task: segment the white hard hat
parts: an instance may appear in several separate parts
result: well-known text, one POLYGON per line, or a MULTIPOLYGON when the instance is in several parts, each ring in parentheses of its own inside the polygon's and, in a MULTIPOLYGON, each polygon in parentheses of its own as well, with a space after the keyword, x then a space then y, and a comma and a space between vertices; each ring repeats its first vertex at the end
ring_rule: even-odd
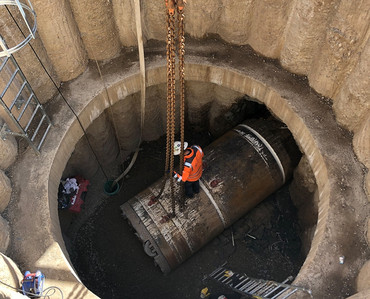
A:
MULTIPOLYGON (((175 143, 174 141, 174 155, 179 155, 181 152, 181 143, 180 141, 176 141, 175 143)), ((187 148, 188 144, 187 142, 184 142, 184 151, 187 148)))

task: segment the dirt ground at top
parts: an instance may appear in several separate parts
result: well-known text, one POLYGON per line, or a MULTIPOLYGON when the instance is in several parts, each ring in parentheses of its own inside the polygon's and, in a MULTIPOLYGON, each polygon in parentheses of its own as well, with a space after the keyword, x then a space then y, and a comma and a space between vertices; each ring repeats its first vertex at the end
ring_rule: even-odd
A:
MULTIPOLYGON (((63 233, 66 239, 71 238, 70 242, 66 242, 73 265, 84 284, 93 292, 102 298, 199 298, 202 289, 207 286, 211 294, 208 298, 217 298, 222 294, 229 298, 241 298, 242 296, 233 292, 207 277, 215 269, 226 262, 228 267, 235 272, 244 273, 251 277, 281 282, 290 276, 296 276, 304 260, 301 251, 300 230, 295 208, 291 202, 287 184, 238 221, 172 272, 167 275, 163 274, 150 257, 145 254, 142 245, 127 222, 122 216, 120 206, 136 194, 148 187, 162 176, 165 156, 165 138, 142 144, 142 149, 134 166, 124 180, 119 193, 110 197, 102 196, 100 192, 87 192, 85 207, 94 202, 100 202, 94 213, 85 217, 74 237, 69 235, 71 227, 83 217, 84 210, 78 215, 73 215, 62 209, 59 214, 63 233)), ((186 137, 187 141, 204 147, 212 141, 209 135, 201 133, 186 137)), ((91 181, 91 189, 103 188, 105 179, 100 170, 91 181)))

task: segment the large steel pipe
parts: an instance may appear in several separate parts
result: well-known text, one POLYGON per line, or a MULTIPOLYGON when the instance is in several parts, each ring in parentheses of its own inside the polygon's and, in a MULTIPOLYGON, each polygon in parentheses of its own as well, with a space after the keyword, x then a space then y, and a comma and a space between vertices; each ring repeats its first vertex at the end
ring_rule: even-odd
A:
MULTIPOLYGON (((156 204, 150 205, 151 199, 158 194, 163 184, 162 180, 157 182, 121 206, 123 212, 143 243, 145 252, 154 258, 155 262, 166 274, 176 267, 268 196, 282 186, 291 175, 294 166, 291 157, 291 150, 295 145, 292 137, 281 138, 288 130, 282 130, 284 134, 276 134, 271 129, 275 125, 269 121, 240 124, 204 149, 204 172, 200 181, 201 191, 192 199, 187 199, 185 212, 176 211, 176 216, 167 221, 165 216, 171 213, 171 199, 170 185, 168 181, 160 200, 156 204)), ((177 184, 177 193, 180 189, 177 184)))

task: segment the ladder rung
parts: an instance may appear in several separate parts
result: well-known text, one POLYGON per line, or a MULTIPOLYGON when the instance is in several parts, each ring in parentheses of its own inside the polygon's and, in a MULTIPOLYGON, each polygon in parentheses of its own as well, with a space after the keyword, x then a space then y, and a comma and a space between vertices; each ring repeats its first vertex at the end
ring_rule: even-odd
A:
POLYGON ((243 285, 238 288, 241 292, 242 291, 247 288, 255 282, 253 280, 249 280, 246 284, 243 285))
POLYGON ((17 119, 19 122, 22 117, 28 106, 32 99, 34 95, 32 91, 31 94, 28 99, 21 112, 17 118, 17 119))
POLYGON ((224 283, 228 280, 232 278, 229 276, 224 276, 218 280, 223 283, 224 283))
POLYGON ((214 276, 214 278, 218 280, 222 278, 225 272, 225 270, 224 268, 221 272, 214 276))
POLYGON ((220 268, 218 268, 209 275, 210 277, 214 277, 216 274, 216 272, 217 274, 220 270, 222 273, 223 269, 221 266, 220 268))
POLYGON ((35 108, 35 109, 30 118, 29 122, 28 122, 26 127, 25 130, 26 131, 27 131, 29 127, 37 112, 40 106, 39 103, 35 108))
POLYGON ((238 288, 239 287, 244 283, 250 279, 248 278, 243 279, 240 283, 239 281, 239 285, 238 283, 234 288, 238 288))
POLYGON ((284 280, 281 284, 285 284, 294 279, 292 278, 294 277, 290 276, 288 278, 284 280))
POLYGON ((265 295, 263 294, 269 291, 276 286, 270 283, 267 283, 267 285, 265 287, 258 291, 258 295, 265 295))
POLYGON ((46 137, 46 136, 52 125, 50 122, 39 144, 37 148, 39 151, 41 147, 46 137))
POLYGON ((12 109, 16 103, 23 90, 27 83, 28 82, 24 81, 15 98, 9 107, 9 110, 13 110, 12 109))
POLYGON ((281 287, 284 289, 281 290, 276 294, 272 297, 272 299, 276 299, 278 297, 287 290, 290 288, 285 287, 281 287))
POLYGON ((251 281, 246 284, 239 289, 241 291, 246 292, 244 291, 255 283, 252 279, 251 281))
POLYGON ((0 67, 0 71, 1 71, 9 59, 9 57, 5 57, 5 58, 0 67))
MULTIPOLYGON (((270 295, 279 289, 281 286, 277 285, 276 287, 271 290, 271 291, 266 294, 263 295, 267 296, 270 295)), ((280 284, 284 284, 290 281, 291 279, 291 277, 289 277, 280 284)))
POLYGON ((279 288, 281 288, 281 286, 275 286, 274 288, 270 290, 267 294, 264 294, 264 296, 268 296, 273 294, 274 292, 278 291, 279 288))
POLYGON ((297 289, 293 289, 295 290, 291 290, 287 295, 280 299, 285 299, 289 297, 289 296, 293 294, 297 291, 299 290, 297 289))
POLYGON ((244 289, 244 292, 250 293, 255 287, 259 285, 259 283, 258 282, 254 282, 254 284, 251 284, 248 288, 244 289))
POLYGON ((18 130, 23 133, 12 132, 13 135, 19 136, 25 138, 31 147, 37 152, 38 152, 44 142, 52 124, 43 107, 37 98, 32 89, 13 56, 0 58, 0 71, 3 76, 5 68, 6 73, 6 77, 10 77, 8 82, 4 82, 5 88, 0 91, 0 104, 11 119, 18 130), (6 95, 7 98, 11 99, 10 105, 6 104, 2 98, 6 95), (17 117, 12 112, 15 106, 20 112, 17 117), (20 121, 23 117, 27 114, 27 118, 21 123, 26 123, 26 125, 21 125, 20 121), (35 117, 40 121, 35 129, 36 123, 35 117), (13 98, 11 97, 16 90, 16 96, 13 98), (22 92, 27 88, 27 94, 22 92), (41 109, 41 115, 36 113, 41 109), (26 94, 30 95, 26 101, 26 94), (16 77, 19 73, 20 80, 16 77), (11 65, 7 64, 11 60, 11 65), (35 122, 35 126, 30 126, 35 122), (32 138, 28 135, 33 134, 32 138), (40 139, 35 137, 40 136, 40 139), (29 113, 26 113, 27 109, 29 113), (28 118, 30 114, 32 115, 28 118))
POLYGON ((8 89, 14 79, 17 74, 19 70, 19 69, 18 67, 12 75, 9 81, 5 87, 5 88, 1 94, 0 97, 2 98, 8 89))
POLYGON ((227 269, 221 268, 219 268, 215 270, 211 275, 213 278, 217 276, 221 273, 222 273, 227 269))
POLYGON ((44 114, 41 119, 31 139, 31 141, 35 141, 34 140, 43 122, 46 117, 46 115, 44 114))
POLYGON ((259 291, 261 289, 266 286, 266 283, 259 282, 261 283, 258 285, 252 290, 250 291, 254 293, 259 291))

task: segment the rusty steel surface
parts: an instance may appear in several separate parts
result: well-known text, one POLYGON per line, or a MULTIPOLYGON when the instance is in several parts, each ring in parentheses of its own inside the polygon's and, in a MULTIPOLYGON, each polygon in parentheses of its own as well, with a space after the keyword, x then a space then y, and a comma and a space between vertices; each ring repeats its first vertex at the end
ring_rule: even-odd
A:
MULTIPOLYGON (((278 136, 269 131, 270 122, 245 123, 238 126, 215 141, 205 149, 204 170, 200 183, 200 193, 193 198, 186 201, 186 209, 182 211, 176 211, 176 216, 172 218, 167 217, 172 211, 170 184, 167 182, 160 200, 154 204, 151 200, 161 191, 162 181, 157 182, 122 205, 121 208, 136 231, 144 245, 149 241, 154 249, 153 255, 156 264, 166 273, 175 268, 246 213, 268 196, 282 186, 292 173, 293 167, 283 143, 278 136)), ((180 186, 175 185, 175 196, 179 196, 180 186)))

